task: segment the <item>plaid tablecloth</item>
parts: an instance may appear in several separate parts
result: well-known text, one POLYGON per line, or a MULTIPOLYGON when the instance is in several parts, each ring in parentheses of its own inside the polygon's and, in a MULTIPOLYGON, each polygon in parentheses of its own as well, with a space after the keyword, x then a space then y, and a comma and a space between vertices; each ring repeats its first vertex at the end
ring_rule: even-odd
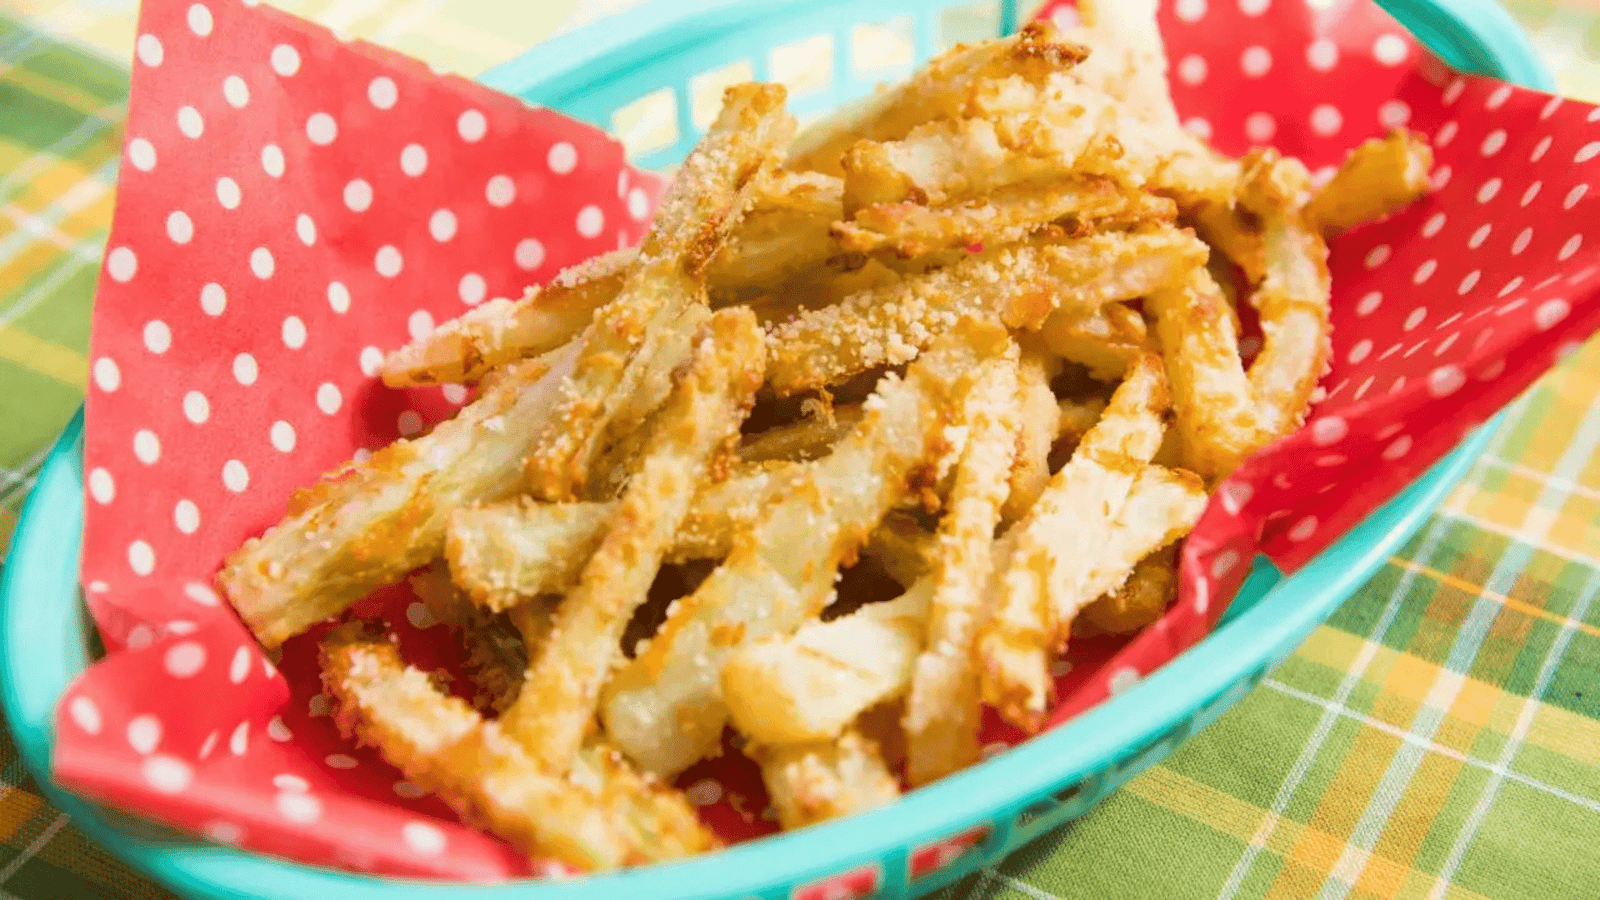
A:
MULTIPOLYGON (((1410 545, 1233 712, 1084 818, 946 892, 951 898, 1402 898, 1587 900, 1600 895, 1600 494, 1600 340, 1592 342, 1520 400, 1461 486, 1410 545)), ((133 0, 7 0, 0 16, 0 551, 47 447, 82 399, 90 301, 112 206, 135 10, 133 0)), ((476 0, 289 0, 284 8, 470 76, 554 32, 629 5, 629 0, 547 0, 526 4, 476 0)), ((165 893, 95 847, 42 799, 0 733, 0 900, 165 897, 165 893)), ((1510 0, 1568 94, 1600 100, 1600 18, 1592 4, 1510 0)))

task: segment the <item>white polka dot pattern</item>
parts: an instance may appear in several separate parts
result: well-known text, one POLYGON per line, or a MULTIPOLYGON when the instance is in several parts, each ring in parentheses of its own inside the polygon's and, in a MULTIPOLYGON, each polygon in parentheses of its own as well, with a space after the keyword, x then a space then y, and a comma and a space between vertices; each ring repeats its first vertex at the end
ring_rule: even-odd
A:
MULTIPOLYGON (((89 381, 84 578, 91 608, 115 596, 119 616, 101 616, 127 679, 92 670, 67 693, 59 739, 118 762, 142 809, 223 843, 281 847, 293 835, 308 863, 351 861, 387 874, 498 880, 521 874, 495 840, 430 814, 436 802, 375 757, 335 736, 328 697, 284 705, 283 681, 210 586, 217 562, 249 533, 280 516, 291 492, 343 460, 429 427, 471 396, 459 387, 393 392, 375 382, 383 352, 491 297, 513 297, 574 261, 639 239, 662 187, 659 178, 625 168, 619 145, 552 113, 338 40, 247 4, 178 1, 140 25, 116 229, 107 242, 89 381), (198 810, 178 800, 221 787, 239 808, 198 810)), ((1402 123, 1433 138, 1436 194, 1388 220, 1336 238, 1329 263, 1335 279, 1333 360, 1307 428, 1225 482, 1184 552, 1181 603, 1098 670, 1060 673, 1079 684, 1052 714, 1058 720, 1125 689, 1204 635, 1263 550, 1288 569, 1301 564, 1450 447, 1465 427, 1514 395, 1599 319, 1592 296, 1600 270, 1593 192, 1600 138, 1589 107, 1441 74, 1374 4, 1348 4, 1335 18, 1300 0, 1176 0, 1161 11, 1181 120, 1231 154, 1270 143, 1325 177, 1353 143, 1402 123), (1358 482, 1357 496, 1328 488, 1358 482)), ((404 595, 389 617, 410 641, 440 640, 445 629, 404 595)), ((695 801, 724 806, 735 788, 714 769, 690 785, 695 801)), ((64 756, 67 784, 91 781, 64 756)), ((1004 750, 996 734, 983 735, 987 754, 1004 750)))

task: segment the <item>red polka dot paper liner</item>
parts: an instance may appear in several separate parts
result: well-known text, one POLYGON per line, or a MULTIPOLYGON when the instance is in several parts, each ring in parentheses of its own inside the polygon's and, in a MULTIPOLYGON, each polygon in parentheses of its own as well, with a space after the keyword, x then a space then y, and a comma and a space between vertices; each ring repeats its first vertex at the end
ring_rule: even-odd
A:
MULTIPOLYGON (((640 238, 661 180, 627 167, 620 146, 597 130, 369 45, 348 42, 278 11, 226 1, 150 0, 141 12, 119 196, 94 319, 85 447, 84 595, 111 652, 73 684, 59 707, 55 774, 66 787, 197 836, 315 864, 388 874, 488 881, 550 871, 457 820, 374 755, 339 739, 317 682, 314 633, 290 642, 275 668, 208 585, 226 554, 281 517, 290 493, 346 459, 427 427, 468 400, 459 388, 388 391, 373 377, 382 352, 489 297, 514 296, 569 264, 640 238)), ((1059 682, 1055 724, 1129 686, 1206 635, 1260 551, 1293 570, 1402 488, 1599 326, 1600 222, 1588 183, 1600 177, 1600 114, 1587 106, 1448 72, 1370 2, 1178 0, 1163 11, 1175 99, 1186 123, 1230 153, 1268 141, 1326 174, 1356 142, 1401 123, 1431 135, 1437 154, 1436 193, 1409 210, 1332 242, 1334 360, 1306 429, 1262 452, 1222 485, 1184 551, 1178 604, 1133 640, 1081 642, 1059 682)), ((690 769, 681 782, 718 832, 735 841, 774 830, 754 765, 733 753, 690 769)), ((390 612, 408 656, 429 667, 455 664, 454 643, 402 587, 362 604, 390 612)), ((990 716, 985 752, 999 752, 1022 737, 990 716)))

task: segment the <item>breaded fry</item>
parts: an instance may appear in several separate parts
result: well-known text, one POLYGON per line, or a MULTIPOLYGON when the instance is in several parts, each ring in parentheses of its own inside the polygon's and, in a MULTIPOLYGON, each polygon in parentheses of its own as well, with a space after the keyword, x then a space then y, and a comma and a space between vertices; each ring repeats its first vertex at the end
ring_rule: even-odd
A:
POLYGON ((770 386, 779 396, 818 389, 875 366, 904 364, 964 317, 975 317, 1023 328, 1038 328, 1054 309, 1095 310, 1110 302, 1135 298, 1182 277, 1205 260, 1207 248, 1189 234, 1169 227, 1131 233, 1110 233, 1059 242, 1006 248, 974 255, 952 267, 882 289, 856 293, 837 305, 804 312, 773 329, 768 376, 770 386))
POLYGON ((755 755, 761 766, 764 781, 782 827, 792 829, 887 805, 899 797, 899 783, 885 762, 878 746, 855 731, 848 731, 834 741, 756 749, 755 755))
POLYGON ((842 181, 819 173, 778 172, 758 180, 753 186, 749 209, 711 263, 706 277, 716 300, 737 300, 768 289, 824 266, 841 251, 828 229, 842 214, 842 181))
POLYGON ((738 450, 739 459, 747 464, 774 461, 809 461, 823 456, 859 422, 863 411, 858 403, 833 408, 827 415, 810 415, 790 423, 745 436, 738 450))
POLYGON ((449 511, 471 502, 503 499, 518 489, 521 459, 561 398, 561 383, 571 370, 578 347, 569 345, 542 358, 516 363, 490 391, 421 438, 400 441, 375 453, 367 463, 348 463, 314 487, 296 492, 284 519, 230 555, 217 577, 217 586, 268 650, 324 619, 338 614, 374 589, 398 582, 408 573, 442 554, 449 511))
POLYGON ((1383 139, 1368 139, 1350 153, 1332 179, 1317 192, 1306 211, 1306 220, 1328 236, 1388 216, 1418 200, 1429 191, 1433 152, 1425 135, 1403 129, 1394 129, 1383 139))
POLYGON ((607 733, 640 765, 667 778, 716 749, 728 714, 717 677, 723 663, 740 644, 770 635, 785 635, 817 615, 828 598, 841 563, 853 556, 890 508, 912 490, 911 478, 939 454, 941 431, 953 404, 963 393, 979 362, 1003 349, 1008 340, 1003 329, 972 323, 963 325, 908 369, 904 379, 885 376, 855 430, 827 457, 807 465, 806 472, 761 512, 753 528, 737 536, 730 556, 673 612, 647 649, 612 679, 601 710, 607 733))
POLYGON ((923 581, 893 600, 868 604, 853 613, 828 622, 809 622, 792 634, 748 642, 729 655, 720 672, 721 689, 733 725, 751 741, 767 746, 826 741, 836 737, 868 707, 903 694, 910 684, 912 665, 922 648, 932 582, 923 581))
MULTIPOLYGON (((980 625, 989 613, 993 537, 1018 470, 1014 464, 1027 432, 1023 422, 1042 387, 1042 401, 1052 414, 1058 411, 1048 385, 1048 369, 1036 356, 1023 359, 1020 368, 1011 358, 990 363, 962 405, 960 425, 967 429, 966 448, 957 464, 946 515, 941 522, 930 576, 931 595, 919 653, 911 670, 904 720, 908 754, 907 777, 914 786, 924 784, 976 761, 979 751, 980 696, 973 647, 980 625)), ((1042 443, 1047 453, 1053 422, 1042 443)))
POLYGON ((1073 637, 1103 633, 1116 634, 1132 633, 1154 622, 1162 616, 1175 596, 1176 591, 1178 543, 1149 555, 1137 564, 1120 589, 1103 595, 1082 609, 1073 624, 1073 637))
POLYGON ((1049 223, 1066 222, 1075 233, 1091 233, 1103 222, 1129 226, 1143 222, 1169 222, 1176 218, 1176 206, 1169 200, 1119 186, 1111 179, 1095 176, 1078 176, 1041 184, 1014 185, 998 189, 980 200, 969 200, 938 208, 907 201, 859 208, 851 220, 834 223, 831 230, 843 250, 865 253, 889 250, 905 257, 921 256, 935 250, 981 244, 997 245, 1019 241, 1049 223))
POLYGON ((1144 318, 1132 309, 1120 303, 1109 303, 1088 311, 1058 310, 1045 319, 1039 330, 1040 339, 1048 350, 1066 360, 1084 365, 1095 379, 1107 382, 1115 382, 1124 376, 1128 367, 1144 354, 1155 352, 1155 347, 1148 334, 1144 318))
POLYGON ((667 400, 645 451, 640 475, 629 484, 606 528, 606 535, 587 562, 577 584, 557 610, 552 630, 561 640, 543 643, 541 653, 531 653, 528 680, 519 699, 500 720, 507 733, 520 741, 548 772, 567 772, 579 750, 613 662, 621 657, 620 640, 628 621, 644 601, 674 535, 701 483, 706 479, 715 450, 735 438, 761 383, 765 360, 764 336, 751 312, 736 308, 714 314, 688 369, 667 400))
POLYGON ((1221 478, 1232 472, 1271 437, 1261 427, 1250 386, 1240 359, 1235 330, 1226 310, 1227 300, 1205 269, 1194 269, 1186 283, 1158 290, 1146 297, 1146 308, 1154 317, 1176 414, 1175 427, 1181 438, 1182 464, 1208 478, 1221 478))
POLYGON ((562 404, 545 428, 525 470, 529 487, 539 499, 573 500, 589 481, 591 464, 602 445, 637 426, 664 398, 670 379, 665 377, 687 357, 663 352, 674 334, 693 333, 677 322, 689 309, 705 305, 704 273, 745 204, 747 191, 775 163, 776 149, 788 139, 794 120, 782 109, 786 93, 781 86, 751 84, 729 88, 721 113, 683 165, 665 198, 616 299, 599 310, 585 334, 577 367, 564 386, 562 404))
POLYGON ((492 368, 554 349, 568 342, 592 321, 595 310, 614 299, 637 255, 633 250, 618 250, 598 256, 562 271, 543 288, 530 288, 518 302, 498 297, 473 308, 458 318, 441 323, 431 332, 388 354, 380 370, 384 383, 392 388, 437 383, 475 384, 492 368))
POLYGON ((425 673, 405 665, 393 643, 362 635, 358 624, 332 631, 320 647, 324 686, 337 702, 335 722, 346 737, 375 748, 412 781, 438 795, 466 820, 504 837, 529 856, 554 858, 584 870, 605 870, 631 864, 679 858, 713 849, 717 843, 681 794, 629 770, 616 753, 598 744, 585 749, 570 779, 543 774, 518 743, 503 734, 495 723, 486 723, 466 703, 439 690, 425 673))
POLYGON ((902 512, 890 512, 872 533, 862 553, 876 561, 888 575, 907 589, 931 569, 933 555, 937 548, 935 536, 922 528, 914 518, 902 512))
POLYGON ((1060 408, 1049 383, 1059 369, 1059 363, 1044 353, 1029 351, 1022 355, 1017 381, 1015 447, 1011 457, 1011 470, 1001 509, 1001 521, 1009 524, 1021 518, 1037 499, 1050 479, 1049 454, 1060 429, 1060 408))
POLYGON ((1084 0, 1078 6, 1083 28, 1064 35, 1094 48, 1088 59, 1073 71, 1075 76, 1118 100, 1123 110, 1134 119, 1155 125, 1176 128, 1179 120, 1168 90, 1166 53, 1156 18, 1158 0, 1084 0))
POLYGON ((1265 260, 1265 275, 1250 298, 1260 318, 1264 346, 1247 373, 1263 429, 1273 438, 1289 433, 1303 423, 1316 383, 1327 370, 1330 354, 1330 311, 1331 281, 1326 262, 1328 249, 1320 233, 1306 221, 1305 207, 1309 194, 1309 174, 1298 160, 1282 157, 1272 150, 1256 150, 1246 157, 1242 201, 1260 218, 1265 260))
POLYGON ((846 106, 807 127, 793 142, 787 164, 792 169, 842 174, 840 157, 859 140, 894 140, 905 136, 913 127, 935 119, 967 116, 969 95, 978 79, 1001 79, 1012 76, 1035 83, 1053 72, 1068 69, 1085 59, 1088 48, 1060 41, 1052 24, 1038 20, 1025 25, 1017 35, 973 44, 959 44, 934 59, 905 83, 874 94, 854 105, 846 106))
MULTIPOLYGON (((520 498, 510 501, 458 510, 451 516, 446 551, 452 577, 477 604, 493 611, 514 609, 531 597, 549 593, 563 593, 575 587, 582 569, 605 535, 604 525, 617 513, 617 501, 599 502, 546 503, 520 498)), ((732 535, 752 523, 762 507, 801 472, 800 464, 752 467, 718 483, 703 486, 691 505, 666 556, 668 562, 719 558, 728 554, 732 535)))
POLYGON ((1113 396, 1103 418, 1087 434, 1068 463, 1054 477, 1027 516, 1012 528, 1015 544, 1004 567, 996 613, 983 627, 978 643, 983 699, 1017 726, 1034 731, 1041 722, 1052 691, 1048 660, 1055 641, 1055 596, 1077 597, 1137 476, 1160 444, 1169 399, 1159 357, 1142 358, 1113 396))

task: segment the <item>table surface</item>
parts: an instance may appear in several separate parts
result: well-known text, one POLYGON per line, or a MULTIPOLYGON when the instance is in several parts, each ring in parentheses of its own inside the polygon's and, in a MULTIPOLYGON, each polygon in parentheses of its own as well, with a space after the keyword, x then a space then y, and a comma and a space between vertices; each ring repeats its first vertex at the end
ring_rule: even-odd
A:
MULTIPOLYGON (((1414 540, 1234 711, 1088 815, 946 892, 951 898, 1536 898, 1593 898, 1600 887, 1600 549, 1600 339, 1519 399, 1466 479, 1414 540)), ((51 441, 82 399, 90 306, 112 208, 136 9, 134 0, 5 0, 0 5, 0 423, 0 552, 51 441)), ((547 36, 629 6, 633 0, 541 0, 519 14, 497 0, 279 0, 280 7, 471 76, 547 36)), ((160 898, 168 895, 93 845, 40 796, 0 731, 0 900, 160 898)), ((1507 0, 1569 95, 1600 101, 1600 3, 1507 0)))

